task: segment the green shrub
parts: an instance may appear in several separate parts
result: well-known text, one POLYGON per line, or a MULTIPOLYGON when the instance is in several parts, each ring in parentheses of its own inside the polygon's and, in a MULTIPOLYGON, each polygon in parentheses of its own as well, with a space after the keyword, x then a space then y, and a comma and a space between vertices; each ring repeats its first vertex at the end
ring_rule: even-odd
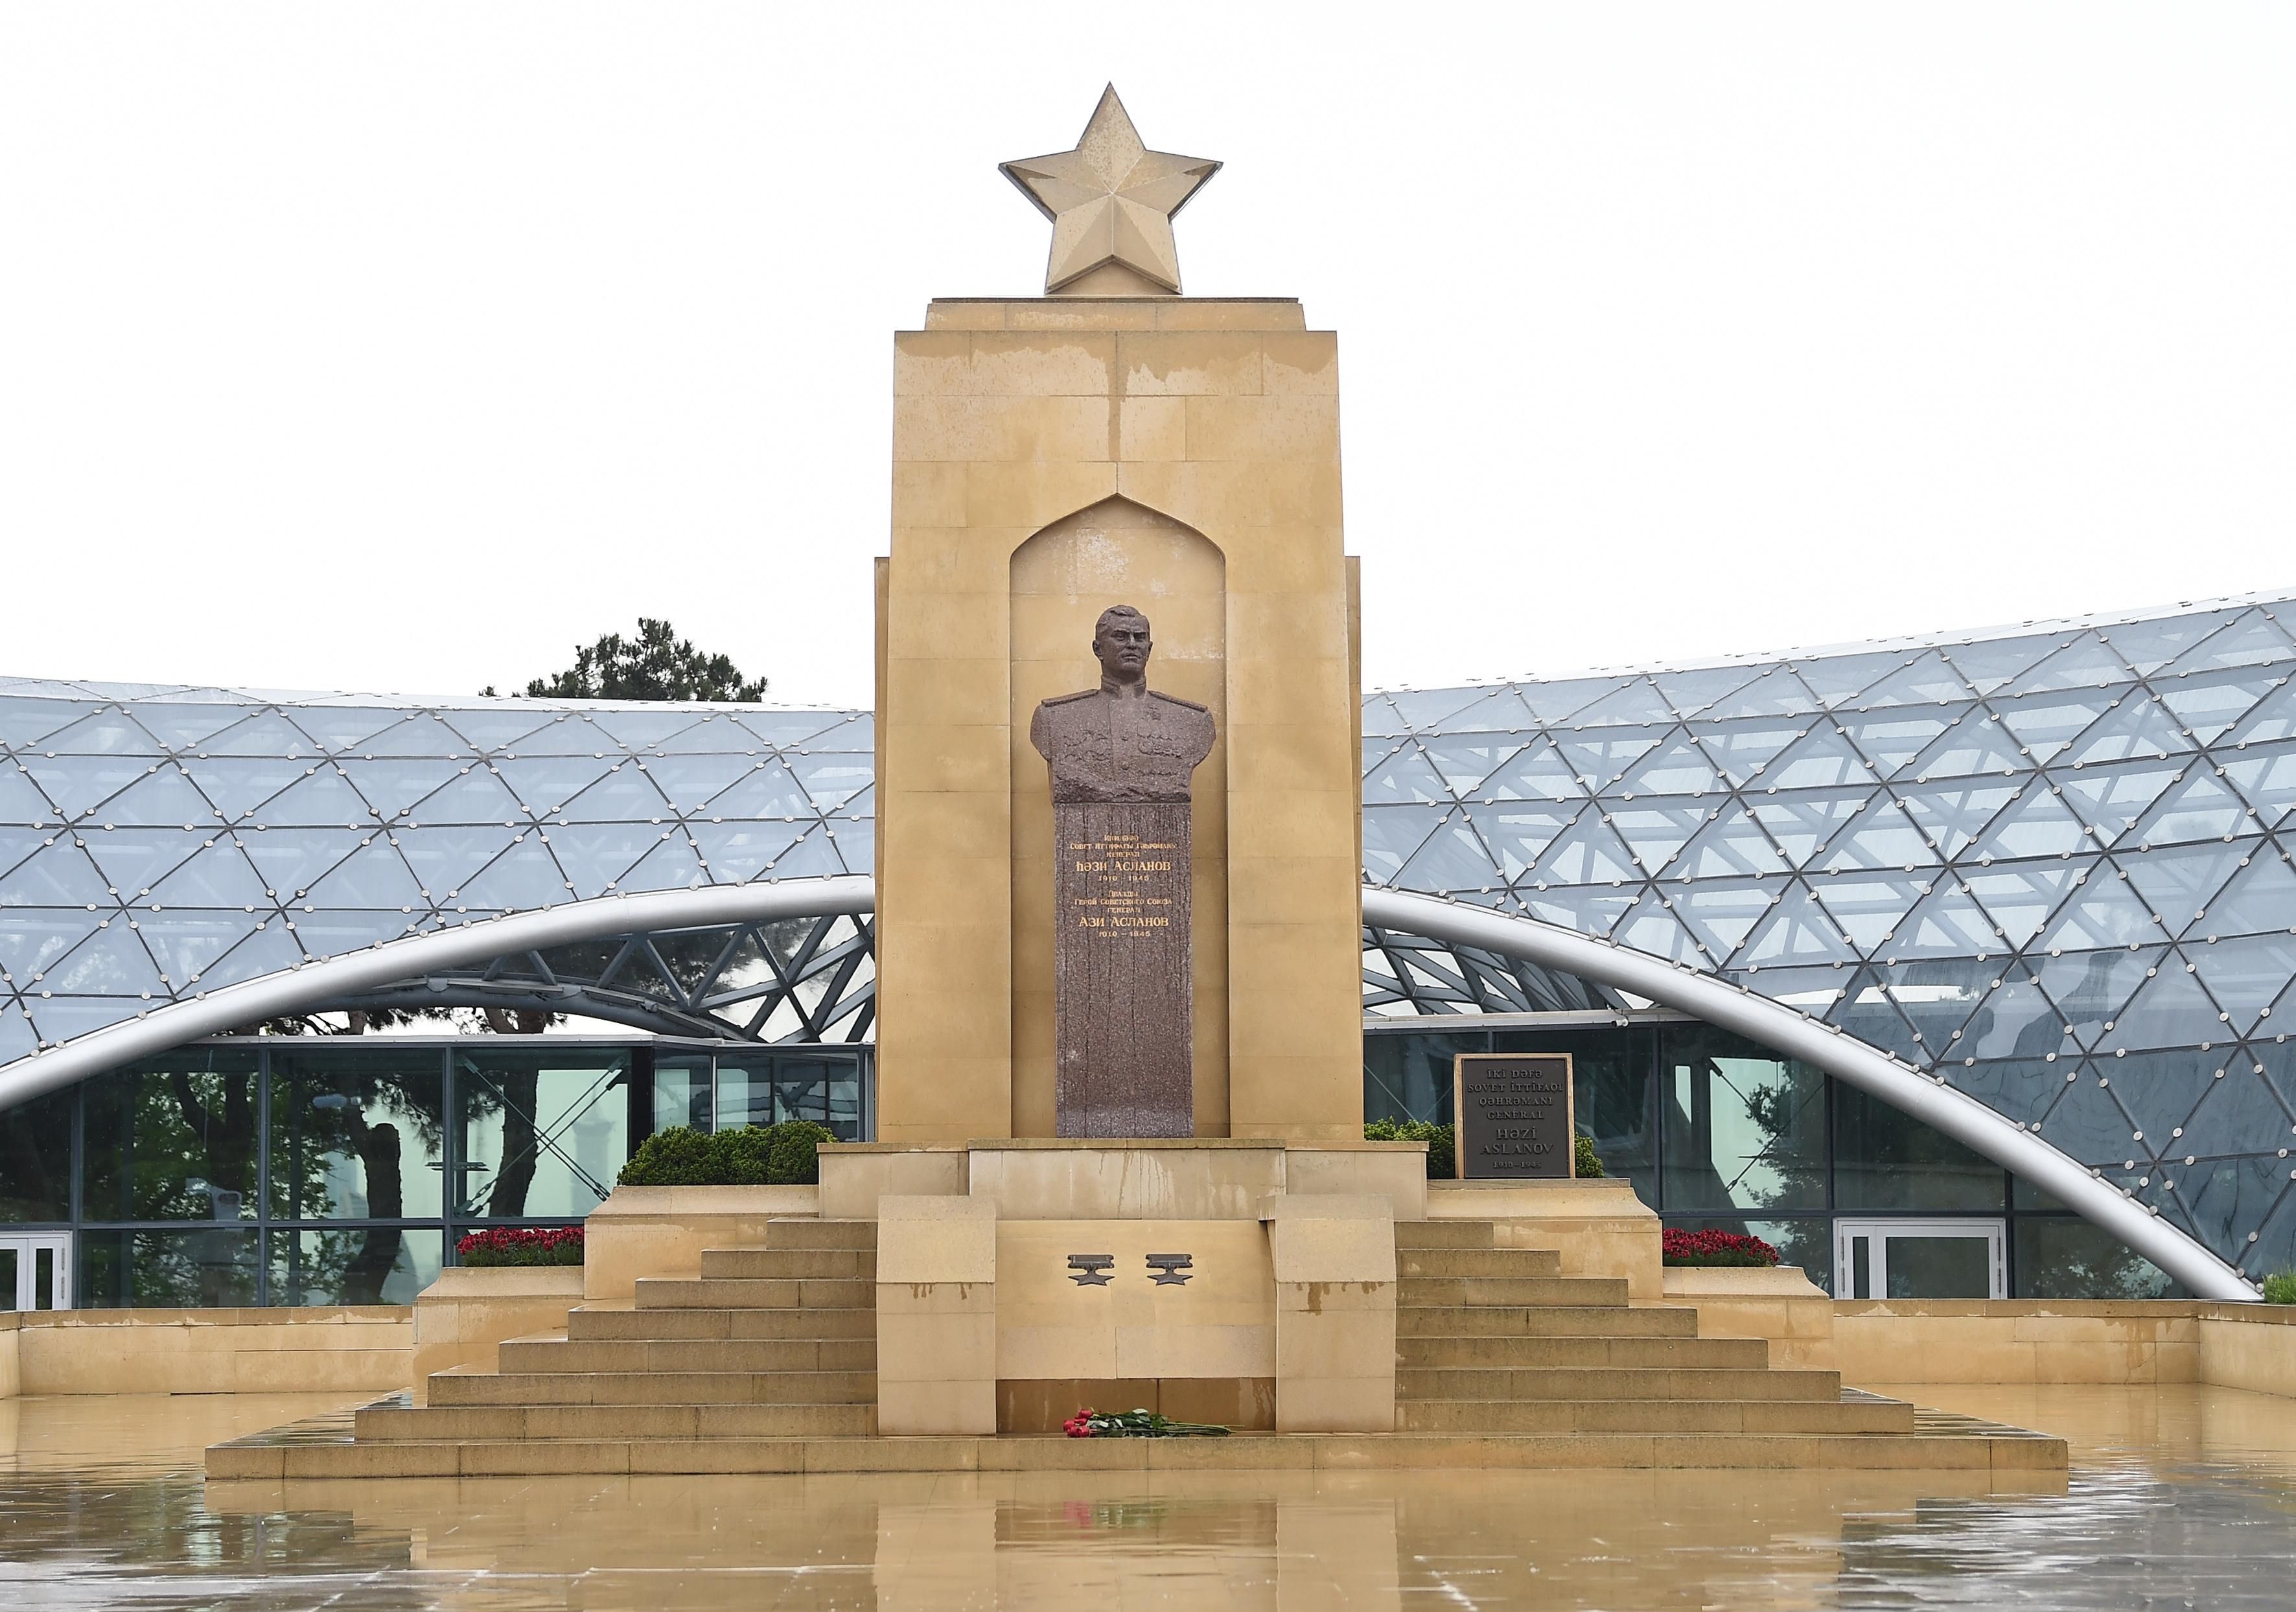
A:
POLYGON ((2296 1272, 2283 1272, 2266 1276, 2262 1285, 2262 1297, 2266 1303, 2279 1305, 2296 1305, 2296 1272))
POLYGON ((1365 1123, 1364 1134, 1368 1141, 1423 1141, 1427 1143, 1426 1171, 1429 1179, 1452 1180, 1455 1174, 1455 1132, 1451 1125, 1406 1120, 1383 1119, 1365 1123))
POLYGON ((1577 1177, 1589 1179, 1605 1177, 1604 1164, 1596 1151, 1592 1138, 1582 1133, 1574 1137, 1574 1167, 1577 1177))
POLYGON ((837 1139, 828 1128, 808 1120, 788 1120, 768 1126, 750 1125, 709 1133, 682 1126, 658 1131, 644 1141, 618 1176, 619 1184, 636 1186, 812 1184, 818 1182, 817 1147, 837 1139))

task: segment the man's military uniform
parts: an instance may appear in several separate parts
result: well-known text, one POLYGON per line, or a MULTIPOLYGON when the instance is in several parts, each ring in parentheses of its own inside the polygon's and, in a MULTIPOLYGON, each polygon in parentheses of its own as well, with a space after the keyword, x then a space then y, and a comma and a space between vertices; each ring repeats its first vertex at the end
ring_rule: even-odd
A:
POLYGON ((1208 757, 1216 737, 1213 721, 1205 707, 1141 686, 1132 691, 1105 684, 1101 688, 1047 700, 1038 704, 1030 726, 1031 743, 1050 763, 1054 802, 1189 801, 1192 772, 1208 757))

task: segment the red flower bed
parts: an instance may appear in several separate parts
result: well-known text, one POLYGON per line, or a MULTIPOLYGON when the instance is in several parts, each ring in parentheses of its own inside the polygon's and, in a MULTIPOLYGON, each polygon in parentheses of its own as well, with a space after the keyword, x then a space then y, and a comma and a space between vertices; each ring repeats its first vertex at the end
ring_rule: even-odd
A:
POLYGON ((1779 1264, 1781 1256, 1776 1248, 1756 1237, 1712 1230, 1692 1232, 1669 1228, 1662 1232, 1662 1264, 1670 1266, 1703 1267, 1768 1267, 1779 1264))
POLYGON ((455 1243, 460 1264, 473 1267, 533 1266, 579 1266, 584 1261, 584 1230, 579 1226, 551 1228, 491 1228, 465 1235, 455 1243))

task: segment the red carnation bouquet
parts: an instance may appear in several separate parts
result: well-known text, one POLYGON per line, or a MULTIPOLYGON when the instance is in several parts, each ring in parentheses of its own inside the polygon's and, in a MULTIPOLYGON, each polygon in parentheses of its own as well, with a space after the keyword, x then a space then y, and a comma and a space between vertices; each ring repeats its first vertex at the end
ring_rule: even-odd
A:
POLYGON ((1712 1230, 1693 1232, 1669 1228, 1662 1232, 1662 1264, 1669 1266, 1700 1267, 1775 1267, 1782 1258, 1776 1248, 1754 1236, 1712 1230))
POLYGON ((496 1227, 466 1234, 455 1243, 458 1263, 466 1267, 544 1266, 578 1266, 584 1262, 584 1229, 578 1225, 550 1228, 496 1227))

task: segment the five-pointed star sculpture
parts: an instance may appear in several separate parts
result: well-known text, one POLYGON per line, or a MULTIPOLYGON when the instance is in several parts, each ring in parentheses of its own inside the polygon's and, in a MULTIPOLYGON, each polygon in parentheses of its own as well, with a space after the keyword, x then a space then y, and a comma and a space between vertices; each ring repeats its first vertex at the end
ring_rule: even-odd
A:
POLYGON ((1221 167, 1220 162, 1146 150, 1111 85, 1107 87, 1074 151, 999 164, 1002 170, 1054 225, 1046 282, 1046 293, 1055 293, 1110 264, 1119 265, 1166 293, 1179 293, 1180 278, 1170 219, 1221 167))

